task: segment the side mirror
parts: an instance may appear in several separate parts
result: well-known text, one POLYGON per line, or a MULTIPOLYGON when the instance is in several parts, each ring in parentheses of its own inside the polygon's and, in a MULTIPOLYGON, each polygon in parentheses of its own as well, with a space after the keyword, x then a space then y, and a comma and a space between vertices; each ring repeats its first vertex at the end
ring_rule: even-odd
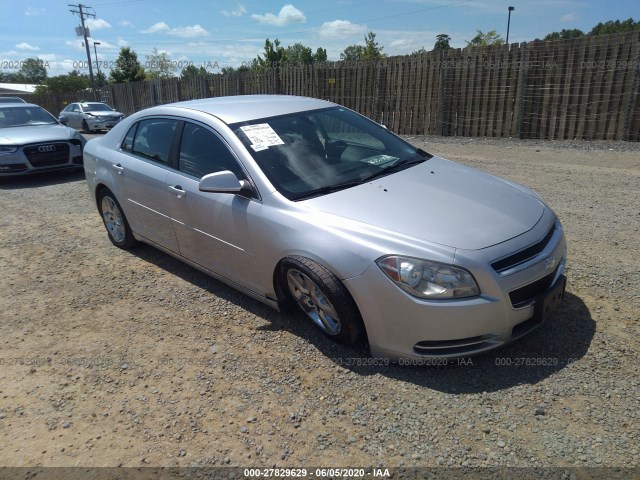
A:
POLYGON ((68 124, 69 119, 66 117, 60 117, 58 120, 61 124, 66 125, 68 124))
POLYGON ((246 180, 239 180, 234 173, 228 170, 226 170, 204 175, 199 183, 199 190, 203 192, 218 193, 225 193, 236 194, 240 196, 249 198, 253 196, 254 190, 250 183, 246 180))

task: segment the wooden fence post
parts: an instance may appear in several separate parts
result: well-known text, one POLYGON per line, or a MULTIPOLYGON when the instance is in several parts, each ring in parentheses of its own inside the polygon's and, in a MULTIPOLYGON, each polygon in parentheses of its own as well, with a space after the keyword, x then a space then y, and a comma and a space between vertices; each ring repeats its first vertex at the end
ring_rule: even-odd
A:
POLYGON ((525 44, 522 48, 520 70, 518 80, 520 93, 520 97, 518 100, 519 105, 518 120, 518 136, 521 140, 524 135, 524 117, 525 105, 526 81, 527 77, 526 72, 528 68, 528 57, 529 45, 525 44))
POLYGON ((631 91, 631 94, 626 108, 622 139, 628 141, 637 141, 639 140, 637 131, 634 136, 630 133, 630 129, 633 118, 633 104, 639 102, 637 98, 638 94, 640 79, 640 51, 635 59, 635 74, 631 91))

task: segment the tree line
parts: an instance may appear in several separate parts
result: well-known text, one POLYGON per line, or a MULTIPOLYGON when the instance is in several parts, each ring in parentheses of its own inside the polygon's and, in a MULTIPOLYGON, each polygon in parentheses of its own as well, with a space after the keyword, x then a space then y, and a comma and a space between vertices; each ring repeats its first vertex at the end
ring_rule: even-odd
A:
MULTIPOLYGON (((94 78, 95 87, 102 87, 110 83, 114 84, 147 80, 170 78, 178 75, 183 78, 225 74, 236 72, 261 72, 287 65, 307 65, 327 61, 327 50, 319 46, 315 51, 299 42, 284 48, 279 39, 272 40, 266 38, 262 54, 238 67, 221 67, 216 63, 197 66, 191 63, 173 61, 166 52, 155 49, 147 56, 143 66, 135 51, 129 47, 122 47, 111 69, 108 78, 99 68, 94 78)), ((45 63, 37 58, 29 58, 20 63, 22 68, 16 73, 8 73, 0 72, 0 82, 37 84, 36 93, 60 93, 81 91, 90 88, 89 76, 75 69, 67 74, 49 77, 45 63)), ((623 21, 618 20, 599 23, 586 33, 578 29, 564 29, 559 32, 551 32, 544 37, 544 41, 614 34, 640 30, 640 22, 630 18, 623 21)), ((377 42, 375 32, 369 31, 364 37, 364 44, 354 44, 346 47, 340 54, 340 61, 377 60, 387 56, 383 47, 377 42)), ((474 38, 465 41, 468 47, 478 47, 504 44, 505 40, 494 30, 485 32, 478 29, 474 38)), ((431 51, 444 52, 451 48, 451 38, 448 34, 442 33, 436 36, 436 40, 431 51)), ((411 52, 411 56, 429 51, 423 47, 411 52)))

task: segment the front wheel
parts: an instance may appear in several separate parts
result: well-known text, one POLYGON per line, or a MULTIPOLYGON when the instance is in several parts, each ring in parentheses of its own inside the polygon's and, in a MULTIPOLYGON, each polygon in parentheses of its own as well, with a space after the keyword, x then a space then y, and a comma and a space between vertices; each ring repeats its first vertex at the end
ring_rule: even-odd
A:
POLYGON ((83 133, 87 133, 87 134, 91 133, 91 129, 90 131, 87 121, 86 123, 86 120, 83 120, 82 125, 82 129, 83 133))
POLYGON ((98 200, 99 209, 110 240, 115 246, 124 249, 132 248, 137 242, 134 237, 128 222, 122 210, 120 205, 111 191, 105 188, 100 192, 98 200))
POLYGON ((358 308, 346 289, 335 275, 319 264, 306 257, 286 257, 281 264, 281 272, 283 280, 291 297, 299 307, 312 322, 327 337, 337 342, 345 344, 354 344, 363 338, 365 329, 358 308))

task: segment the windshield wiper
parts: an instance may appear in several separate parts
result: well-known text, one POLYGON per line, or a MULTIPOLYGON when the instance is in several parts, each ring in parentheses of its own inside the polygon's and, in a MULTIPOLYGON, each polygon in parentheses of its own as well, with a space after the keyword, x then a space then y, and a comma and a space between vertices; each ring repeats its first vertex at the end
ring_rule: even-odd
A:
POLYGON ((289 198, 294 201, 303 200, 315 197, 324 195, 346 189, 355 186, 360 185, 364 182, 361 180, 356 180, 318 188, 313 190, 308 191, 296 196, 289 198))

